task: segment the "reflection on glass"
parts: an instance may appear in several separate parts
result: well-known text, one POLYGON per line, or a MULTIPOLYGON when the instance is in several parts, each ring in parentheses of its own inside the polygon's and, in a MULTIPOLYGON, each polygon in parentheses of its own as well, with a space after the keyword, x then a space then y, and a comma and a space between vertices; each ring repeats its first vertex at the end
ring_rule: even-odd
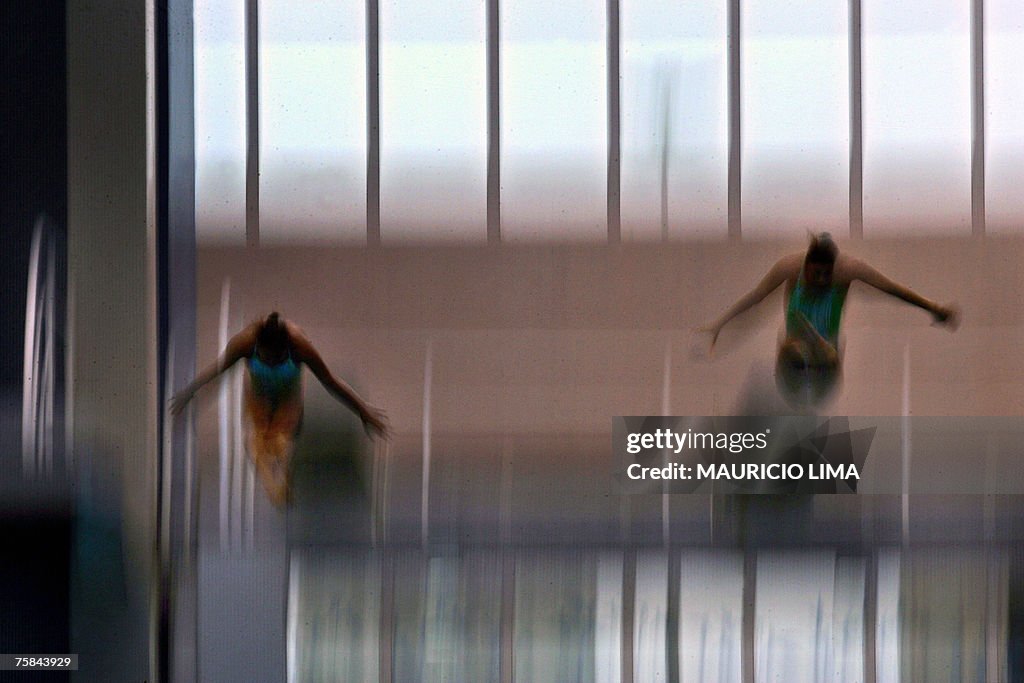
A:
MULTIPOLYGON (((909 671, 906 679, 931 681, 946 678, 957 680, 1001 680, 993 674, 986 675, 986 615, 989 562, 996 562, 995 558, 988 558, 982 553, 961 548, 934 550, 914 550, 903 575, 908 584, 909 594, 906 601, 914 618, 904 620, 904 641, 909 651, 909 671)), ((997 640, 1005 638, 1004 630, 997 640)))
POLYGON ((283 0, 260 1, 260 235, 262 244, 299 241, 366 242, 366 125, 365 16, 364 3, 339 3, 326 0, 310 0, 299 5, 283 0))
POLYGON ((895 3, 880 0, 866 0, 863 4, 864 190, 864 236, 888 234, 926 235, 940 233, 970 234, 971 228, 970 14, 970 3, 959 0, 917 0, 895 3))
POLYGON ((742 196, 743 237, 804 233, 805 229, 843 234, 848 227, 849 85, 847 2, 843 0, 810 3, 799 0, 752 0, 743 3, 742 90, 743 133, 742 196))
POLYGON ((541 240, 586 240, 603 241, 607 239, 606 202, 607 113, 605 4, 578 0, 551 3, 543 0, 511 0, 501 3, 502 78, 501 82, 502 190, 502 241, 541 240))
POLYGON ((383 242, 437 240, 486 241, 486 103, 485 4, 470 0, 454 0, 444 3, 425 3, 414 0, 385 0, 381 4, 381 230, 383 242))
POLYGON ((380 605, 380 559, 374 552, 353 550, 329 553, 310 552, 293 561, 292 571, 298 571, 300 579, 288 600, 298 602, 288 610, 293 623, 288 626, 294 646, 289 669, 295 673, 295 681, 370 681, 378 678, 380 605))
POLYGON ((637 554, 634 623, 634 681, 652 681, 667 680, 667 654, 666 649, 667 615, 668 558, 666 552, 646 551, 637 554))
POLYGON ((742 673, 742 625, 743 557, 741 553, 724 553, 709 551, 689 551, 681 553, 680 562, 679 654, 680 662, 680 679, 686 681, 719 681, 726 683, 740 680, 742 673))
POLYGON ((660 240, 665 232, 669 238, 720 237, 726 236, 728 155, 726 3, 682 3, 665 0, 639 0, 624 6, 621 15, 622 121, 621 130, 622 240, 660 240))
POLYGON ((1024 226, 1024 194, 1020 190, 1024 177, 1024 69, 1020 69, 1020 56, 1024 51, 1024 5, 1016 0, 987 0, 985 4, 985 42, 986 176, 986 230, 991 233, 1020 232, 1024 226))
POLYGON ((866 562, 862 558, 840 557, 836 561, 836 566, 833 608, 832 638, 826 675, 828 680, 853 683, 864 680, 864 611, 866 562))
POLYGON ((594 557, 572 551, 561 554, 523 552, 516 558, 515 599, 514 668, 516 681, 543 681, 594 680, 594 617, 596 570, 597 564, 594 557))
POLYGON ((194 84, 195 130, 196 233, 199 243, 212 241, 245 244, 245 71, 244 48, 244 0, 221 2, 210 0, 196 0, 194 7, 194 35, 195 67, 194 84))
POLYGON ((825 681, 832 636, 835 578, 835 557, 832 552, 790 553, 779 551, 760 551, 757 556, 755 609, 754 664, 759 680, 783 680, 795 683, 825 681))
POLYGON ((900 683, 899 583, 900 571, 900 552, 892 547, 879 552, 878 581, 878 606, 876 610, 876 624, 874 624, 874 656, 879 683, 900 683))
POLYGON ((594 669, 595 674, 594 683, 618 683, 621 676, 621 634, 623 571, 623 556, 621 552, 608 551, 598 556, 596 587, 594 669))

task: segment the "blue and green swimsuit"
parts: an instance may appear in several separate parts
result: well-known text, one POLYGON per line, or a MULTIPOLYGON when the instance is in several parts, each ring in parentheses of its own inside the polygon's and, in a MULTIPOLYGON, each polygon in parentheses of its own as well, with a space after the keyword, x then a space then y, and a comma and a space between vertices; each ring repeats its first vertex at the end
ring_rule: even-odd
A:
POLYGON ((301 374, 301 369, 295 361, 289 351, 286 359, 279 363, 271 365, 261 361, 254 348, 252 356, 248 360, 248 366, 253 388, 257 394, 270 400, 275 403, 289 394, 297 387, 301 374))
POLYGON ((835 348, 837 348, 842 311, 848 288, 834 285, 819 290, 805 286, 802 275, 798 279, 788 301, 786 315, 786 335, 800 337, 802 326, 795 314, 802 313, 818 333, 835 348))

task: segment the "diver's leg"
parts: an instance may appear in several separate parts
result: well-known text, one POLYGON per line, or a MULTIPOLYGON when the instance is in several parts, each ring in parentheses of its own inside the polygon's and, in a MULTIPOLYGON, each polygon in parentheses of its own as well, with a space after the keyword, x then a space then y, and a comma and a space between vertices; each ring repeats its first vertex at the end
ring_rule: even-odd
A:
POLYGON ((789 337, 780 345, 776 365, 776 381, 779 389, 789 403, 803 404, 808 402, 806 397, 809 388, 812 363, 811 354, 807 344, 802 338, 789 337))
POLYGON ((291 463, 294 452, 296 438, 302 421, 303 406, 300 392, 296 392, 283 399, 275 407, 268 427, 266 439, 267 449, 266 464, 268 479, 272 483, 273 493, 268 486, 268 492, 279 507, 291 501, 291 463))
POLYGON ((792 314, 793 319, 797 324, 799 339, 805 342, 807 351, 809 355, 809 364, 815 366, 838 367, 838 354, 836 348, 817 331, 804 314, 795 310, 792 314))
POLYGON ((255 468, 256 473, 270 500, 277 507, 282 507, 287 503, 289 486, 286 456, 281 453, 287 450, 287 445, 275 427, 277 408, 264 399, 250 392, 246 397, 249 454, 255 468))

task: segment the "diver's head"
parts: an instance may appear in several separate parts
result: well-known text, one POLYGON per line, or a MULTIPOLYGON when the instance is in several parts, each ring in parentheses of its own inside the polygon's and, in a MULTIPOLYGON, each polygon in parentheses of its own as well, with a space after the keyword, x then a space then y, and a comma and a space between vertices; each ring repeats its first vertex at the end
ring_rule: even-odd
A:
POLYGON ((828 232, 824 232, 816 235, 812 235, 803 266, 803 278, 805 283, 811 287, 820 288, 831 286, 834 266, 838 253, 838 248, 828 232))
POLYGON ((274 363, 283 360, 287 353, 288 349, 289 336, 285 325, 277 312, 273 312, 264 319, 257 333, 257 351, 262 359, 274 363))

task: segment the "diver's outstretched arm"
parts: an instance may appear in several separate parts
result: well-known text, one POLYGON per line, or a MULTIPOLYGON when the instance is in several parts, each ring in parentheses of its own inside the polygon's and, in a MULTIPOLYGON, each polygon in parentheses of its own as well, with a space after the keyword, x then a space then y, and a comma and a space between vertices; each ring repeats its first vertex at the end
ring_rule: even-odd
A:
POLYGON ((357 414, 363 423, 364 429, 369 433, 388 438, 389 430, 386 413, 366 403, 347 383, 333 376, 326 364, 310 341, 301 335, 297 335, 292 331, 292 343, 299 359, 306 364, 321 383, 333 397, 357 414))
POLYGON ((248 326, 246 329, 237 334, 230 340, 218 360, 200 372, 188 386, 176 394, 171 400, 170 406, 173 414, 179 414, 200 388, 228 369, 250 351, 255 343, 255 330, 248 326))
POLYGON ((959 323, 959 310, 953 305, 941 305, 918 294, 907 287, 892 280, 862 261, 856 261, 853 265, 853 277, 885 293, 919 307, 929 312, 937 324, 945 325, 955 330, 959 323))
POLYGON ((799 262, 790 257, 778 261, 754 288, 740 299, 713 322, 701 328, 701 331, 708 332, 712 334, 711 347, 713 348, 721 329, 732 319, 759 303, 788 279, 797 275, 799 271, 799 262))

